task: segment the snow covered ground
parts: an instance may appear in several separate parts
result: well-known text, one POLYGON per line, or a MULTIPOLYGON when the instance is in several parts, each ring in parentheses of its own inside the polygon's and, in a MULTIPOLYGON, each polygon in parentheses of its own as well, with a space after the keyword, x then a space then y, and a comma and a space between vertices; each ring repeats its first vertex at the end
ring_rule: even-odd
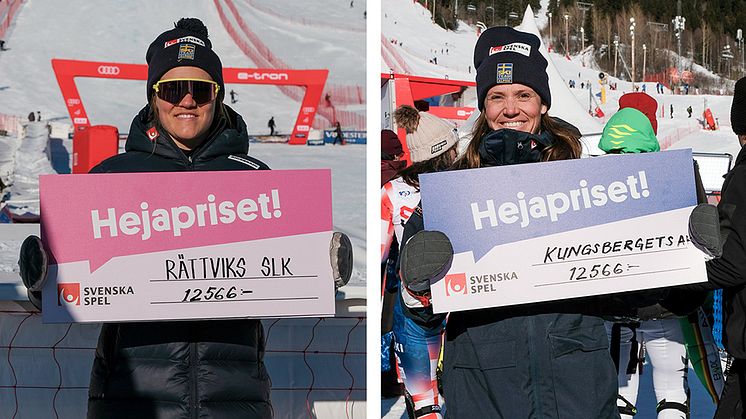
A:
MULTIPOLYGON (((456 31, 447 31, 432 23, 430 12, 417 3, 394 0, 381 0, 382 6, 381 24, 383 39, 382 50, 396 50, 388 55, 401 57, 412 75, 473 81, 475 77, 473 65, 473 50, 477 37, 476 31, 462 22, 456 31), (437 65, 430 61, 437 57, 437 65)), ((691 148, 694 152, 729 153, 735 158, 740 149, 737 139, 730 127, 729 119, 732 96, 702 95, 674 95, 668 90, 662 94, 655 93, 655 83, 647 83, 646 91, 658 101, 658 139, 670 149, 691 148), (709 107, 720 124, 720 129, 716 131, 702 131, 695 118, 702 115, 705 107, 709 107), (693 109, 692 118, 688 118, 685 110, 690 105, 693 109), (674 107, 673 118, 670 117, 670 105, 674 107)), ((588 90, 579 88, 581 82, 590 83, 594 94, 599 92, 598 75, 599 69, 583 65, 583 56, 574 56, 570 60, 559 54, 549 52, 549 57, 562 79, 559 87, 571 93, 570 100, 562 103, 553 101, 553 107, 548 113, 568 112, 583 120, 587 117, 588 109, 596 109, 597 103, 590 100, 588 90), (566 83, 572 79, 576 81, 577 89, 568 89, 566 83)), ((691 370, 689 382, 692 390, 692 418, 710 418, 714 412, 714 405, 691 370)), ((651 373, 649 367, 643 375, 638 400, 638 419, 655 419, 655 398, 652 387, 651 373)), ((607 90, 607 102, 599 105, 606 117, 596 119, 599 129, 618 109, 618 98, 632 90, 631 83, 611 77, 610 83, 617 83, 618 90, 607 90)), ((381 415, 387 419, 407 419, 403 399, 388 399, 381 402, 381 415)), ((381 60, 381 69, 383 73, 403 71, 395 60, 381 60)), ((549 0, 544 0, 535 23, 542 29, 547 23, 545 12, 549 0)), ((557 96, 558 88, 553 86, 553 98, 557 96)), ((467 92, 464 98, 475 98, 467 92)), ((476 102, 463 105, 476 107, 476 102)))
MULTIPOLYGON (((142 63, 148 44, 181 17, 192 16, 201 18, 208 28, 213 46, 226 67, 252 67, 257 66, 236 45, 224 28, 214 3, 201 1, 117 2, 93 3, 82 1, 60 2, 36 0, 24 3, 6 40, 7 51, 0 53, 0 113, 22 115, 39 109, 44 120, 58 124, 70 122, 50 64, 52 58, 142 63)), ((328 83, 343 85, 362 85, 365 78, 365 0, 358 0, 352 8, 347 3, 329 2, 313 7, 302 6, 303 14, 297 14, 295 3, 287 0, 274 1, 236 0, 234 4, 247 24, 271 50, 275 56, 295 68, 328 68, 330 72, 328 83), (336 30, 334 22, 343 22, 336 30)), ((352 284, 365 284, 365 209, 364 204, 365 166, 365 147, 293 147, 285 145, 252 144, 250 153, 278 168, 332 167, 335 228, 350 234, 356 252, 352 284)), ((145 82, 80 78, 76 81, 92 123, 116 125, 121 132, 127 132, 133 115, 145 104, 145 82)), ((291 100, 275 87, 241 85, 234 88, 239 94, 237 103, 232 105, 246 120, 251 134, 264 134, 269 116, 275 116, 279 132, 290 132, 300 104, 291 100)), ((19 186, 11 189, 11 199, 25 200, 36 191, 35 186, 26 184, 41 173, 54 173, 40 146, 31 153, 19 153, 24 162, 15 171, 19 186)), ((9 138, 0 142, 0 169, 11 168, 17 143, 9 138)), ((11 271, 16 257, 13 250, 0 252, 0 271, 11 271)), ((69 153, 71 146, 68 140, 62 140, 69 153)), ((228 10, 226 1, 218 2, 224 10, 228 10)))
MULTIPOLYGON (((352 8, 348 1, 300 2, 289 0, 182 0, 106 2, 26 0, 4 39, 8 50, 0 52, 0 114, 24 116, 33 111, 40 111, 44 122, 26 125, 26 134, 21 139, 0 136, 0 180, 9 185, 10 201, 31 211, 38 207, 37 175, 45 173, 70 173, 72 143, 66 138, 54 138, 47 142, 47 122, 66 136, 65 124, 71 124, 49 61, 56 58, 145 64, 145 52, 150 42, 181 17, 198 17, 207 25, 213 45, 225 67, 260 67, 239 48, 223 26, 217 10, 233 4, 244 21, 278 59, 297 69, 329 68, 328 85, 365 89, 365 0, 356 0, 352 8)), ((338 316, 331 319, 292 319, 266 322, 264 327, 275 329, 268 341, 266 362, 273 379, 273 400, 277 418, 320 417, 361 417, 365 415, 365 336, 366 237, 365 182, 366 146, 291 146, 284 144, 251 143, 250 154, 276 169, 331 168, 334 229, 348 233, 354 248, 353 274, 349 284, 337 295, 338 316)), ((0 229, 0 354, 7 362, 0 367, 0 417, 51 417, 56 410, 61 418, 84 416, 87 382, 99 325, 73 325, 69 328, 42 324, 38 314, 31 315, 10 300, 21 300, 25 294, 17 274, 18 249, 30 226, 12 233, 0 229), (52 346, 62 339, 77 350, 66 352, 61 369, 54 363, 52 346), (53 400, 58 377, 62 377, 60 397, 53 400), (44 390, 34 386, 51 377, 44 390)), ((78 78, 76 82, 92 123, 113 125, 126 134, 133 116, 145 103, 145 82, 78 78)), ((273 86, 227 86, 238 92, 238 102, 232 105, 246 120, 251 135, 267 134, 267 120, 274 115, 279 133, 289 133, 301 105, 273 86)), ((364 114, 364 104, 342 108, 364 114)))
MULTIPOLYGON (((199 17, 207 26, 213 46, 225 67, 260 67, 238 48, 221 23, 215 2, 192 0, 105 2, 32 0, 24 3, 5 41, 9 50, 0 53, 0 113, 24 115, 40 109, 43 119, 66 120, 68 115, 50 64, 52 58, 87 60, 144 64, 147 47, 157 35, 168 29, 181 17, 199 17)), ((305 69, 326 68, 330 70, 328 84, 362 86, 365 79, 365 0, 358 0, 352 9, 344 2, 324 1, 313 7, 303 7, 306 23, 296 22, 297 3, 289 0, 272 1, 234 0, 234 4, 248 25, 271 50, 273 54, 294 68, 305 69), (336 29, 333 22, 344 22, 346 28, 336 29), (261 6, 265 11, 258 10, 253 4, 261 6)), ((127 132, 133 115, 145 104, 145 81, 110 80, 79 78, 76 83, 93 124, 108 124, 117 126, 121 132, 127 132)), ((269 117, 275 116, 278 132, 288 133, 297 115, 299 104, 292 101, 275 87, 240 85, 231 87, 240 95, 234 107, 246 120, 251 133, 265 133, 269 117)), ((217 2, 224 10, 228 10, 226 0, 217 2)))

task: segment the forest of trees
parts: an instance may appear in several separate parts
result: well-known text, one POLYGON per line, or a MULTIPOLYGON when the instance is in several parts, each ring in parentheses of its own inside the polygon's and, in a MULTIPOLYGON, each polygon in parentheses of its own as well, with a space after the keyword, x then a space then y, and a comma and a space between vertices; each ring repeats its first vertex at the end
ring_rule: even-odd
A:
MULTIPOLYGON (((627 80, 632 51, 632 36, 630 32, 630 17, 635 19, 635 80, 641 80, 643 58, 645 62, 646 77, 666 73, 670 67, 677 67, 679 63, 674 55, 666 51, 678 52, 678 45, 673 22, 680 2, 681 15, 685 20, 684 29, 681 33, 681 55, 710 70, 727 78, 736 79, 742 75, 743 40, 739 43, 736 38, 738 29, 743 29, 746 36, 746 0, 549 0, 549 11, 552 15, 552 34, 547 26, 544 31, 545 40, 558 52, 578 53, 583 45, 592 49, 597 63, 606 71, 613 73, 615 53, 615 39, 618 46, 618 76, 627 80), (585 43, 581 39, 581 26, 585 35, 585 43), (626 62, 627 68, 621 63, 622 58, 626 62)), ((455 29, 456 19, 475 24, 480 21, 486 26, 519 24, 528 4, 537 13, 540 9, 540 0, 417 0, 431 10, 435 8, 436 23, 448 29, 455 29)), ((705 86, 713 81, 701 80, 705 86)))

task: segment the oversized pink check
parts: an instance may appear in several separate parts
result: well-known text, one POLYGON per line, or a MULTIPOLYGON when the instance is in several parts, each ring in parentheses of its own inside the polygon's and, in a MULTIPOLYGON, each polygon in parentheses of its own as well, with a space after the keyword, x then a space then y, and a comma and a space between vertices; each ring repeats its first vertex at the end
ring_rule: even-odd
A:
POLYGON ((52 257, 48 282, 43 290, 43 314, 45 322, 144 321, 149 320, 254 317, 327 316, 334 314, 334 287, 329 259, 332 219, 330 170, 313 170, 47 175, 40 178, 42 240, 52 257))

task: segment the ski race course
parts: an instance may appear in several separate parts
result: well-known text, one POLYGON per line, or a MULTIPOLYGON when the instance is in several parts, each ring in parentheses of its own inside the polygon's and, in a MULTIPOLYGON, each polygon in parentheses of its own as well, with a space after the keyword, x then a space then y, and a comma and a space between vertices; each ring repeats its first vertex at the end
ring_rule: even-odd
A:
MULTIPOLYGON (((0 4, 1 33, 7 49, 0 54, 0 131, 0 179, 6 187, 2 206, 16 217, 39 214, 38 175, 70 172, 73 161, 72 140, 68 138, 72 122, 51 65, 52 58, 138 64, 144 64, 146 47, 157 35, 182 17, 198 17, 208 26, 211 41, 225 68, 300 69, 329 69, 323 95, 312 128, 331 129, 333 120, 339 120, 344 130, 365 131, 365 0, 358 0, 353 8, 329 4, 319 7, 286 0, 267 2, 256 0, 176 1, 107 3, 14 0, 0 4), (28 122, 26 115, 39 110, 42 122, 28 122)), ((336 316, 332 318, 276 319, 263 321, 267 344, 265 361, 272 379, 272 401, 276 418, 318 418, 363 417, 365 413, 366 250, 365 233, 365 145, 307 146, 252 142, 249 153, 275 169, 332 168, 333 229, 347 233, 354 246, 354 262, 352 279, 336 295, 336 316)), ((25 236, 38 233, 38 224, 0 224, 0 418, 85 418, 88 380, 99 331, 99 324, 43 324, 39 313, 28 303, 18 275, 18 249, 25 236)), ((302 88, 237 84, 226 86, 236 94, 234 104, 226 93, 226 102, 245 118, 251 136, 267 136, 269 117, 274 117, 280 141, 290 133, 301 108, 302 88)), ((74 80, 91 123, 113 125, 126 134, 133 116, 145 105, 145 81, 81 78, 74 80)))
MULTIPOLYGON (((381 32, 381 74, 402 73, 426 77, 473 82, 475 75, 472 59, 474 45, 478 36, 476 29, 462 22, 455 31, 447 31, 431 22, 431 13, 419 4, 394 0, 382 0, 381 32)), ((592 85, 593 95, 599 92, 598 69, 593 67, 593 58, 591 53, 567 57, 547 50, 548 19, 545 12, 549 1, 543 0, 541 10, 534 12, 527 10, 517 29, 538 34, 542 39, 544 52, 549 62, 548 72, 552 98, 552 107, 548 114, 563 118, 578 127, 584 135, 585 154, 596 155, 603 153, 596 145, 604 124, 618 109, 618 100, 625 93, 632 91, 631 82, 611 77, 608 83, 617 83, 618 90, 606 90, 606 104, 591 100, 588 89, 581 89, 579 84, 592 85), (597 106, 605 115, 601 118, 588 116, 597 106), (569 88, 569 80, 574 80, 577 88, 569 88)), ((696 153, 727 153, 735 157, 741 149, 730 125, 730 108, 733 96, 718 95, 677 95, 666 88, 662 94, 656 94, 654 82, 646 84, 646 92, 658 101, 658 137, 662 150, 691 148, 696 153), (719 129, 712 131, 702 129, 698 120, 706 108, 710 108, 719 125, 719 129), (685 110, 690 105, 693 109, 692 117, 688 118, 685 110), (669 111, 672 105, 674 110, 672 118, 669 111)), ((652 386, 652 371, 648 364, 641 378, 637 407, 639 412, 634 418, 651 419, 656 418, 656 401, 652 386)), ((711 418, 716 406, 690 368, 689 383, 692 392, 691 418, 711 418)), ((382 417, 389 419, 407 419, 404 401, 400 399, 382 399, 381 408, 382 417)), ((476 107, 476 95, 473 88, 463 92, 463 106, 476 107)), ((475 113, 466 121, 457 121, 461 126, 462 149, 475 113)))
MULTIPOLYGON (((31 220, 39 219, 39 175, 70 173, 74 157, 70 136, 73 120, 52 69, 52 58, 144 65, 147 46, 157 35, 183 16, 198 16, 208 27, 213 46, 226 68, 278 70, 329 69, 329 74, 311 126, 318 133, 338 119, 345 130, 366 132, 366 106, 378 106, 379 101, 365 90, 366 71, 473 82, 472 53, 478 32, 463 22, 456 31, 446 31, 431 22, 430 13, 417 3, 398 0, 381 0, 368 12, 366 0, 335 2, 300 2, 296 0, 130 1, 125 3, 39 0, 11 0, 0 3, 0 36, 8 50, 0 51, 0 187, 3 191, 0 217, 31 220), (381 13, 381 47, 366 60, 366 13, 381 13), (26 115, 39 112, 42 121, 29 122, 26 115)), ((379 350, 376 341, 366 347, 366 197, 366 174, 366 149, 365 145, 329 146, 292 146, 282 143, 252 142, 248 152, 274 169, 332 168, 333 228, 349 235, 355 249, 352 279, 336 296, 336 317, 263 320, 267 342, 266 363, 272 378, 272 399, 276 418, 358 418, 379 407, 366 406, 366 375, 379 373, 366 370, 366 352, 379 350)), ((0 224, 0 418, 84 418, 91 363, 100 327, 96 324, 43 324, 40 313, 29 304, 17 270, 18 249, 24 237, 40 232, 36 223, 0 224)), ((632 90, 631 82, 609 77, 619 88, 606 91, 606 104, 598 103, 598 72, 591 52, 568 57, 547 51, 553 102, 549 113, 575 124, 584 134, 586 155, 601 154, 595 144, 606 121, 617 111, 620 96, 632 90), (605 115, 600 118, 588 115, 597 109, 605 115), (578 86, 591 84, 591 92, 578 86), (577 88, 567 87, 573 79, 577 88)), ((737 154, 740 148, 728 121, 732 96, 658 93, 653 82, 645 87, 658 103, 658 136, 662 149, 691 149, 696 152, 737 154), (718 122, 718 130, 703 130, 698 119, 707 108, 718 122), (690 105, 694 111, 690 119, 685 111, 690 105)), ((302 106, 303 88, 234 83, 234 104, 227 94, 225 101, 244 118, 254 139, 283 141, 293 129, 302 106), (267 122, 273 116, 278 136, 270 139, 267 122)), ((74 80, 91 125, 111 125, 126 135, 133 117, 145 103, 144 81, 81 77, 74 80)), ((715 405, 690 369, 692 418, 711 418, 715 405)), ((655 399, 649 367, 641 377, 637 419, 655 418, 655 399)), ((544 0, 536 18, 528 10, 519 29, 544 35, 548 24, 545 11, 549 0, 544 0)), ((407 418, 402 398, 381 401, 381 416, 390 419, 407 418)), ((475 106, 473 88, 464 92, 464 106, 475 106)), ((470 122, 458 120, 464 134, 470 122)))

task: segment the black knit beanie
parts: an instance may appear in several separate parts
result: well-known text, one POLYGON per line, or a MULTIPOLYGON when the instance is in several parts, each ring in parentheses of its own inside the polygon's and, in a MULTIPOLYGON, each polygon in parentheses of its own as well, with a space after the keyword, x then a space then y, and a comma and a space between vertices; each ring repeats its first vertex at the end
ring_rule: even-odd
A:
POLYGON ((224 87, 221 61, 212 49, 212 45, 208 37, 208 31, 202 21, 196 18, 182 18, 175 24, 175 28, 162 33, 150 44, 146 54, 146 61, 148 65, 147 96, 149 101, 154 92, 153 85, 170 69, 181 66, 191 66, 200 68, 207 72, 220 87, 220 92, 224 92, 224 87))
POLYGON ((488 91, 497 84, 522 84, 531 88, 541 97, 542 101, 547 107, 551 107, 551 97, 546 69, 548 64, 546 60, 539 50, 540 42, 539 38, 532 34, 518 31, 509 27, 493 27, 484 31, 478 39, 474 52, 474 64, 477 74, 476 79, 479 109, 484 111, 484 102, 488 91))
POLYGON ((746 76, 736 82, 730 117, 732 128, 736 135, 746 135, 746 76))

